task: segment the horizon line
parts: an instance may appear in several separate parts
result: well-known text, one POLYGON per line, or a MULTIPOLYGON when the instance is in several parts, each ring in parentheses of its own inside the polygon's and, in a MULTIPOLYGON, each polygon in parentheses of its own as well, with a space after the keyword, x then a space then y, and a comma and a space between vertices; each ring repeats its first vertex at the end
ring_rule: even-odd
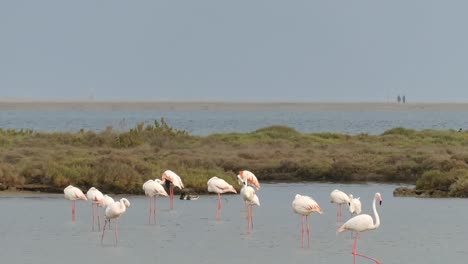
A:
POLYGON ((201 100, 197 99, 187 100, 171 100, 167 99, 161 100, 97 100, 75 99, 42 99, 20 98, 0 98, 0 103, 22 103, 51 104, 78 104, 76 103, 85 104, 110 104, 114 103, 125 104, 167 104, 165 103, 188 104, 394 104, 398 105, 431 104, 468 104, 468 100, 449 100, 427 101, 412 101, 404 103, 398 103, 395 99, 394 101, 382 100, 363 100, 359 101, 355 100, 279 100, 201 100))

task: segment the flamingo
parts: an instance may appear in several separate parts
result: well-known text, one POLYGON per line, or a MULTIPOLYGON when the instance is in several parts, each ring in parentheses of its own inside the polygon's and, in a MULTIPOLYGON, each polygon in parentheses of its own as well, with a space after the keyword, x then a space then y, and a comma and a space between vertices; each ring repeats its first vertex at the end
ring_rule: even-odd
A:
POLYGON ((256 189, 258 190, 260 189, 260 185, 258 180, 255 175, 251 172, 247 170, 242 170, 244 171, 240 171, 238 177, 238 181, 240 185, 243 185, 243 182, 247 182, 248 185, 252 186, 256 189))
POLYGON ((220 218, 222 205, 221 202, 221 194, 224 193, 228 192, 237 193, 233 186, 229 184, 224 180, 220 178, 216 177, 213 177, 209 179, 207 183, 208 187, 208 192, 213 192, 218 194, 218 203, 217 214, 216 219, 219 220, 220 218))
POLYGON ((75 221, 76 209, 75 201, 78 200, 87 200, 86 196, 83 193, 80 189, 71 185, 68 185, 64 190, 64 194, 65 198, 71 201, 72 201, 72 222, 74 222, 75 221))
POLYGON ((352 253, 354 258, 354 264, 356 263, 356 255, 373 261, 377 264, 381 263, 377 260, 357 253, 357 244, 359 232, 363 232, 365 231, 377 229, 380 225, 380 219, 376 209, 376 201, 379 200, 379 204, 382 205, 382 198, 380 193, 376 193, 374 197, 372 206, 375 219, 375 225, 371 216, 367 214, 358 215, 350 219, 341 226, 336 232, 339 233, 344 231, 349 230, 356 232, 355 239, 353 245, 352 253))
POLYGON ((104 236, 107 223, 108 222, 110 223, 111 218, 112 219, 116 219, 115 224, 114 231, 115 241, 116 245, 118 241, 118 219, 125 213, 127 208, 130 207, 130 203, 127 198, 123 198, 118 201, 113 203, 108 206, 107 207, 105 212, 106 218, 101 239, 101 245, 103 242, 104 236))
POLYGON ((331 203, 334 203, 338 205, 337 212, 337 222, 340 222, 342 219, 342 204, 349 204, 350 200, 348 195, 343 192, 336 189, 335 190, 331 192, 330 197, 331 199, 331 203))
MULTIPOLYGON (((261 206, 260 205, 259 199, 255 192, 255 189, 247 184, 247 181, 243 181, 243 186, 240 192, 241 195, 244 201, 246 206, 247 216, 247 222, 248 226, 247 233, 250 234, 253 227, 253 205, 261 206)), ((238 178, 240 177, 239 175, 238 178)))
POLYGON ((145 193, 145 195, 149 197, 149 224, 151 224, 151 214, 153 210, 153 213, 154 222, 156 225, 156 198, 160 195, 166 196, 167 197, 168 195, 161 183, 162 181, 158 179, 154 180, 150 180, 146 181, 143 185, 143 189, 145 193), (154 200, 154 206, 152 206, 152 200, 154 200), (152 211, 152 207, 154 207, 153 209, 152 211))
POLYGON ((92 211, 92 231, 94 231, 95 213, 95 206, 98 213, 98 229, 100 232, 100 210, 98 210, 97 206, 100 205, 104 205, 104 197, 102 193, 97 189, 95 187, 91 187, 86 193, 87 199, 91 201, 92 211))
POLYGON ((324 213, 316 201, 310 197, 297 194, 296 194, 295 198, 292 203, 292 205, 294 212, 301 215, 302 229, 301 244, 303 248, 304 246, 304 218, 305 218, 307 225, 308 247, 310 247, 310 226, 308 218, 310 214, 314 212, 318 212, 320 214, 324 213))
POLYGON ((162 175, 162 179, 161 183, 166 185, 169 189, 170 207, 172 209, 173 209, 174 195, 174 186, 178 187, 178 188, 183 190, 184 186, 181 179, 177 174, 170 170, 166 170, 162 175))
POLYGON ((351 193, 349 196, 350 201, 349 204, 349 211, 351 214, 358 215, 361 213, 362 209, 361 200, 360 202, 360 197, 356 198, 355 199, 351 193))
POLYGON ((98 204, 98 206, 105 208, 106 208, 111 204, 115 202, 114 199, 106 194, 105 196, 104 194, 104 203, 102 204, 98 204))
MULTIPOLYGON (((106 209, 109 205, 114 203, 115 202, 113 198, 106 194, 105 196, 104 194, 104 199, 103 197, 104 202, 100 204, 99 203, 97 204, 98 206, 103 208, 106 209)), ((109 229, 110 227, 110 220, 109 222, 109 229)))

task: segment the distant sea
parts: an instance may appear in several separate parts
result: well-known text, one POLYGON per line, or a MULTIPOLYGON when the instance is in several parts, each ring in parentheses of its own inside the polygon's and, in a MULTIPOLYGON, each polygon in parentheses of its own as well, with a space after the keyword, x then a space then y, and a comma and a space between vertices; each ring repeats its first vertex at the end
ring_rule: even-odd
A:
POLYGON ((418 130, 427 129, 445 130, 450 129, 468 129, 468 104, 456 103, 419 103, 415 104, 379 103, 232 103, 210 102, 56 102, 0 102, 0 129, 32 129, 36 131, 59 132, 73 132, 81 129, 97 131, 102 131, 108 126, 112 126, 114 130, 122 131, 130 129, 140 122, 152 123, 163 118, 173 127, 185 130, 194 135, 206 135, 216 133, 245 132, 251 132, 263 127, 274 125, 283 125, 291 127, 301 132, 333 132, 351 134, 367 133, 372 134, 378 134, 395 127, 404 127, 418 130))

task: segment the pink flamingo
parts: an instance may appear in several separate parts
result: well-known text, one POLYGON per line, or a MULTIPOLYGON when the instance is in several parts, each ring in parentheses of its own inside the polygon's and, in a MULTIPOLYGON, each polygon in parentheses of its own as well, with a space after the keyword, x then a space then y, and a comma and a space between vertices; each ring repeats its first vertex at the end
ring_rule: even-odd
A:
POLYGON ((241 190, 240 193, 244 201, 246 206, 247 216, 247 222, 248 226, 247 233, 250 234, 252 230, 253 226, 253 205, 261 206, 260 205, 259 199, 255 192, 255 189, 252 187, 247 185, 247 182, 245 181, 241 190))
POLYGON ((83 193, 80 189, 71 185, 68 185, 64 190, 64 194, 65 198, 71 201, 72 201, 72 222, 74 222, 75 221, 76 209, 75 201, 78 200, 87 200, 86 196, 83 193))
POLYGON ((98 206, 105 208, 107 208, 109 205, 114 203, 115 202, 113 198, 107 195, 104 195, 104 203, 102 204, 98 204, 98 206))
POLYGON ((98 213, 98 229, 100 232, 100 210, 97 209, 98 205, 99 205, 103 206, 105 202, 103 194, 97 189, 95 187, 91 187, 86 193, 87 199, 91 201, 92 211, 92 231, 94 231, 95 215, 95 207, 98 213))
POLYGON ((149 224, 151 224, 151 216, 153 210, 154 225, 155 223, 156 225, 156 200, 159 195, 165 196, 167 197, 168 195, 161 183, 162 181, 158 179, 154 180, 149 180, 143 184, 143 189, 145 193, 145 195, 149 197, 149 224), (152 204, 152 200, 154 200, 154 207, 152 204))
POLYGON ((170 170, 166 170, 162 175, 162 181, 161 183, 166 185, 169 189, 170 207, 170 209, 173 209, 174 197, 174 186, 178 187, 178 188, 183 190, 184 186, 181 179, 177 174, 170 170))
MULTIPOLYGON (((106 209, 107 207, 115 202, 114 199, 106 194, 103 199, 104 201, 105 202, 101 204, 97 204, 98 206, 103 208, 106 209)), ((109 223, 109 228, 111 228, 110 224, 110 220, 109 223)))
POLYGON ((258 180, 255 175, 251 172, 247 170, 244 170, 239 172, 238 179, 239 184, 243 185, 243 182, 247 182, 247 184, 254 187, 255 189, 260 190, 260 184, 258 180))
POLYGON ((308 196, 304 196, 297 194, 296 194, 295 198, 292 203, 292 205, 294 212, 301 215, 302 229, 301 245, 304 247, 304 217, 307 224, 308 247, 310 247, 310 226, 308 218, 311 213, 316 212, 317 212, 321 214, 324 213, 318 204, 315 200, 308 196))
POLYGON ((371 216, 367 214, 358 215, 352 218, 346 222, 338 229, 337 233, 349 230, 356 232, 355 239, 353 245, 352 253, 354 260, 354 264, 356 263, 356 255, 373 261, 377 264, 381 263, 377 260, 357 253, 357 244, 359 232, 363 232, 365 231, 377 229, 380 225, 380 219, 376 209, 376 201, 379 200, 379 205, 383 204, 382 203, 381 193, 376 193, 373 200, 373 206, 372 204, 373 211, 375 218, 375 225, 371 216))
POLYGON ((115 202, 107 207, 105 212, 106 218, 101 239, 101 245, 103 242, 104 236, 107 223, 108 222, 110 223, 111 218, 112 219, 116 219, 114 229, 115 242, 117 246, 118 238, 118 219, 125 213, 127 208, 130 207, 130 203, 127 198, 123 198, 119 200, 121 201, 115 202))
POLYGON ((342 205, 345 204, 349 204, 350 202, 349 196, 343 192, 336 189, 335 190, 331 192, 330 196, 331 200, 331 203, 334 203, 338 205, 337 212, 337 222, 341 222, 342 220, 342 205))
POLYGON ((229 184, 224 180, 220 178, 216 177, 213 177, 209 179, 207 183, 208 187, 208 192, 213 192, 218 194, 218 203, 217 214, 216 219, 219 220, 220 218, 222 205, 221 202, 221 194, 224 193, 228 192, 237 193, 233 186, 229 184))

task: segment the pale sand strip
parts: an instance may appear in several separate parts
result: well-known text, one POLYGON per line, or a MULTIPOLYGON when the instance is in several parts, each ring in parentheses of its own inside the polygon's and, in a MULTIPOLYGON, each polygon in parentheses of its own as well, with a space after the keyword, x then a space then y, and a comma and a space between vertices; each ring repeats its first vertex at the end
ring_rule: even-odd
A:
POLYGON ((468 111, 468 103, 452 103, 448 102, 436 103, 411 103, 403 104, 380 102, 164 102, 147 102, 143 101, 139 102, 95 101, 22 101, 0 100, 0 110, 149 110, 172 111, 191 111, 195 110, 218 111, 246 111, 279 110, 302 111, 345 111, 349 110, 354 111, 376 111, 383 110, 387 111, 418 110, 435 110, 468 111))

